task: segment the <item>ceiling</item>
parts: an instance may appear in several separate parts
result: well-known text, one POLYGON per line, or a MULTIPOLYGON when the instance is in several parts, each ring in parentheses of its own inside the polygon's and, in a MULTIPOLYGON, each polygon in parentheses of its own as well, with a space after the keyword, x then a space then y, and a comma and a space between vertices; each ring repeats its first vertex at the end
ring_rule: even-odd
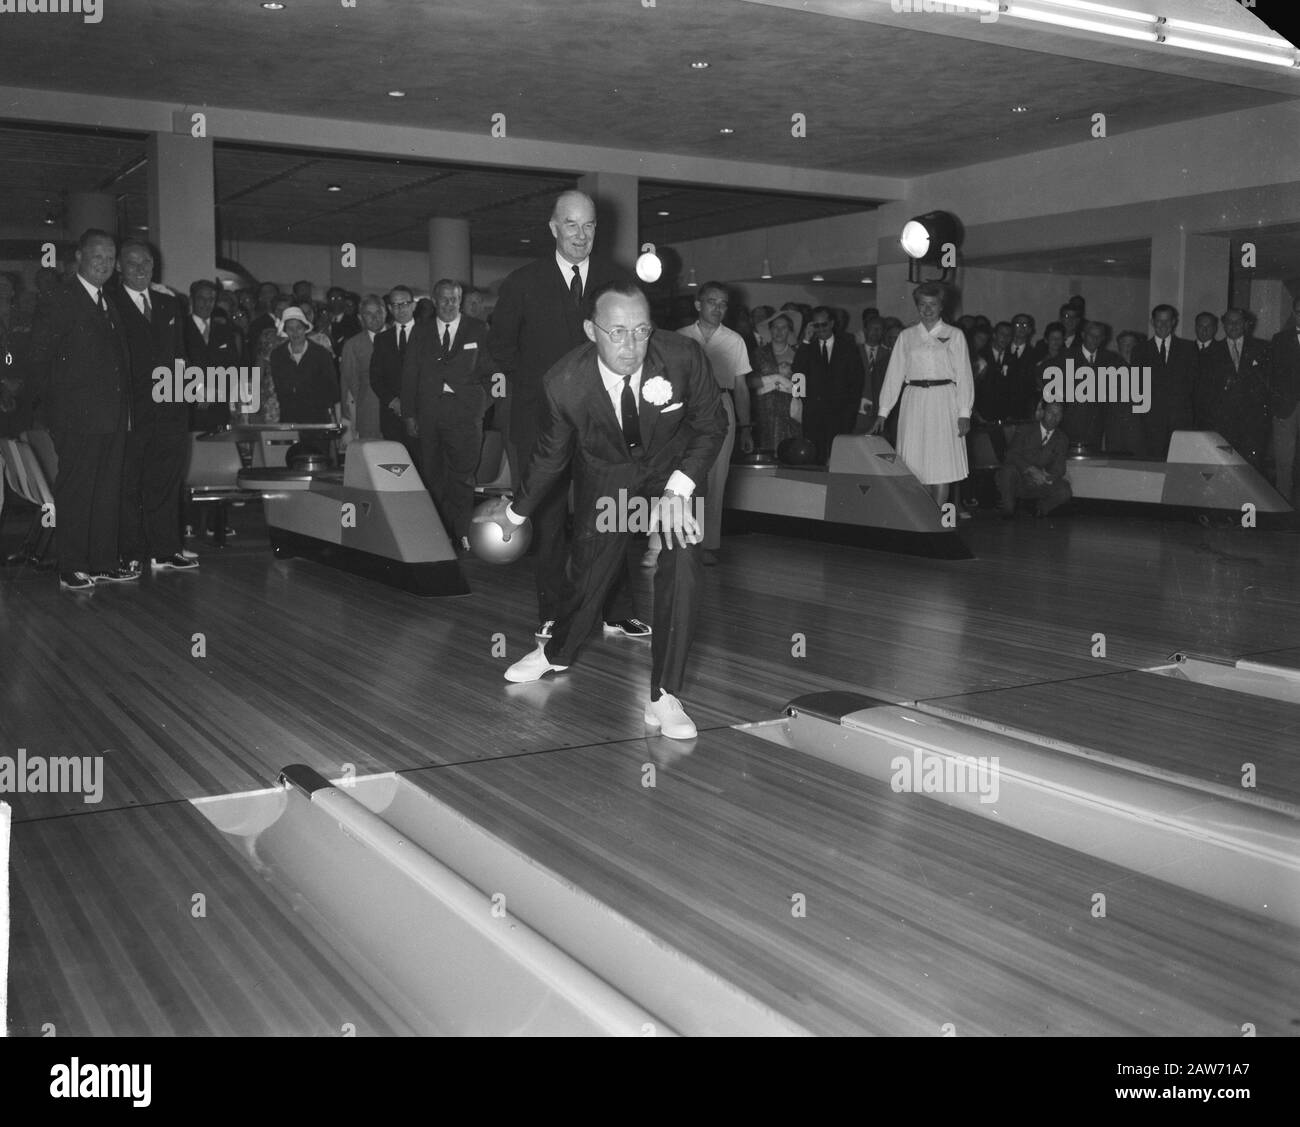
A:
MULTIPOLYGON (((1086 133, 1092 113, 1105 112, 1110 134, 1280 101, 1300 95, 1300 77, 1210 60, 1154 66, 1139 47, 1080 44, 1050 30, 971 25, 961 35, 935 34, 937 16, 866 23, 872 3, 889 18, 885 0, 838 5, 855 18, 836 19, 771 0, 658 0, 651 8, 635 0, 362 0, 353 8, 325 0, 285 0, 285 10, 271 13, 252 0, 105 0, 103 22, 88 26, 72 15, 4 15, 0 77, 16 86, 486 134, 492 114, 505 112, 511 137, 906 178, 1075 142, 1086 133), (791 114, 806 115, 807 137, 792 137, 791 114)), ((520 255, 546 236, 544 199, 573 183, 576 169, 492 169, 313 152, 309 128, 298 151, 218 143, 215 158, 220 232, 227 247, 246 241, 359 242, 382 248, 425 249, 425 219, 432 214, 466 216, 476 254, 520 255)), ((0 221, 38 224, 68 190, 105 190, 117 196, 128 228, 147 224, 144 137, 114 133, 111 119, 97 135, 6 126, 0 106, 0 221)), ((643 181, 640 188, 642 238, 667 243, 867 209, 878 203, 643 181)), ((1162 0, 1163 5, 1223 3, 1228 0, 1162 0)))
MULTIPOLYGON (((493 113, 505 113, 510 137, 908 177, 1077 141, 1095 112, 1105 112, 1110 134, 1235 110, 1298 96, 1300 81, 1202 58, 1186 75, 1152 70, 1141 47, 1106 47, 1104 64, 1057 32, 986 24, 979 40, 932 33, 951 17, 914 16, 906 27, 839 19, 743 0, 660 0, 649 9, 635 0, 361 0, 354 8, 325 0, 285 0, 285 10, 270 13, 253 0, 105 0, 103 22, 85 26, 77 16, 6 16, 0 44, 0 76, 11 85, 486 134, 493 113), (806 115, 807 137, 792 137, 791 115, 806 115), (1059 51, 1063 43, 1079 57, 1038 51, 1059 51)), ((1162 0, 1165 9, 1191 0, 1162 0)))

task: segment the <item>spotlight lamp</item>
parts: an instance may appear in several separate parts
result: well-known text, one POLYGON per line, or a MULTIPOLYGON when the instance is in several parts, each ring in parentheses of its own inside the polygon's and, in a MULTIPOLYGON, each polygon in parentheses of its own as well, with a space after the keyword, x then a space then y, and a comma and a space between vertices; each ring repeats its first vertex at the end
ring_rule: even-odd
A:
POLYGON ((962 225, 953 214, 943 211, 933 211, 913 218, 904 225, 900 238, 900 245, 909 258, 909 282, 916 283, 931 280, 947 282, 951 280, 958 264, 958 251, 964 236, 962 225), (922 276, 921 267, 926 264, 939 266, 941 273, 930 280, 922 276))

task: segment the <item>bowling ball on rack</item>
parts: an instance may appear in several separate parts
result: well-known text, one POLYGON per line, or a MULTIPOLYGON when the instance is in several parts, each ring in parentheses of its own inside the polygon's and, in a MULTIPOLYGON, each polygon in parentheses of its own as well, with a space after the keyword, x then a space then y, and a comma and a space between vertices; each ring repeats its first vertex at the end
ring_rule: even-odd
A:
MULTIPOLYGON (((502 564, 514 562, 526 553, 531 542, 533 527, 530 519, 523 524, 515 528, 509 540, 504 540, 502 529, 495 521, 471 522, 468 536, 473 553, 479 558, 489 563, 502 564)), ((475 512, 476 516, 495 503, 490 501, 480 506, 475 512)))
POLYGON ((782 464, 793 466, 819 465, 818 451, 815 444, 810 440, 804 437, 794 437, 785 440, 778 446, 777 455, 782 464))

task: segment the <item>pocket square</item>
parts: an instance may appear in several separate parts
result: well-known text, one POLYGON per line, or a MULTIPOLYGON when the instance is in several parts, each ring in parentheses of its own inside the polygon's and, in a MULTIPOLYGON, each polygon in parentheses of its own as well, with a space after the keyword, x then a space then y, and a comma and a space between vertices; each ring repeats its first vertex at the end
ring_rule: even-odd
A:
POLYGON ((684 405, 680 402, 661 409, 661 414, 670 413, 679 409, 684 405))
POLYGON ((468 342, 463 345, 463 350, 474 350, 478 348, 477 342, 468 342))

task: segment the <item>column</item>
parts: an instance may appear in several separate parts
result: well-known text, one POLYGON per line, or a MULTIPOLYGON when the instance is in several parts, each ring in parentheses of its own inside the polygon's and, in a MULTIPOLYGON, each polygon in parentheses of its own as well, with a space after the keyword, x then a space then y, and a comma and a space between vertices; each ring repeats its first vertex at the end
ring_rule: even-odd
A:
POLYGON ((597 211, 597 229, 596 256, 612 261, 629 270, 634 269, 639 250, 639 177, 629 175, 600 172, 580 177, 577 188, 594 199, 597 211))
POLYGON ((193 280, 214 278, 216 270, 216 241, 213 142, 210 137, 195 138, 189 134, 187 119, 182 118, 177 125, 186 131, 169 134, 155 133, 150 137, 147 150, 149 166, 149 237, 160 253, 161 281, 175 290, 186 294, 193 280))
POLYGON ((1227 304, 1229 286, 1231 239, 1226 236, 1206 236, 1191 234, 1177 225, 1152 233, 1149 308, 1162 304, 1171 304, 1179 310, 1178 336, 1193 337, 1194 317, 1205 309, 1219 316, 1227 304))
POLYGON ((433 286, 441 279, 449 278, 459 282, 464 288, 472 285, 472 262, 470 242, 469 221, 463 218, 449 217, 433 217, 428 220, 429 287, 431 294, 433 286))

